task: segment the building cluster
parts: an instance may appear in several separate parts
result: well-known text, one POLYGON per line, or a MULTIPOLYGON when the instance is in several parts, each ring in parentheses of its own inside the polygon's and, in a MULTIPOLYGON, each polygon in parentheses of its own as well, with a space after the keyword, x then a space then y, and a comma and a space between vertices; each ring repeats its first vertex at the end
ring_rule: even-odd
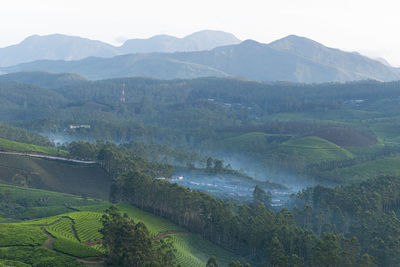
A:
POLYGON ((69 129, 73 130, 76 129, 89 129, 92 127, 89 125, 69 125, 69 129))

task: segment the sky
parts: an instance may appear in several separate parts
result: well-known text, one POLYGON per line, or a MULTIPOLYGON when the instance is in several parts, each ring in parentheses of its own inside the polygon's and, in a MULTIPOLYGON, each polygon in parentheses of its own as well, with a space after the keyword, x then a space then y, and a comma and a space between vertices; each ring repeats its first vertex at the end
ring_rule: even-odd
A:
POLYGON ((117 45, 129 38, 146 38, 158 34, 166 34, 182 37, 196 31, 207 29, 231 32, 241 40, 252 39, 265 43, 293 34, 310 38, 326 45, 348 51, 357 51, 372 58, 380 57, 385 58, 391 65, 400 67, 400 15, 399 17, 400 1, 388 0, 373 1, 369 0, 244 0, 167 0, 129 0, 115 0, 111 1, 97 0, 0 0, 0 48, 18 43, 28 36, 35 34, 43 35, 57 33, 79 36, 102 41, 117 45))

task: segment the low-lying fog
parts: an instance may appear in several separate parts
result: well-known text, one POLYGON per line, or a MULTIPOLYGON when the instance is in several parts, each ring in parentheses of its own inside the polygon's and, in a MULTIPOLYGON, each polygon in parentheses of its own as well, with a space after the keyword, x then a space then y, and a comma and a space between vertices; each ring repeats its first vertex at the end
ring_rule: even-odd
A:
MULTIPOLYGON (((267 173, 265 168, 263 168, 253 161, 239 155, 228 155, 220 153, 218 156, 224 160, 225 164, 229 163, 234 169, 246 174, 255 179, 253 180, 226 174, 212 174, 198 170, 193 171, 183 170, 177 170, 169 181, 175 183, 179 184, 188 188, 197 190, 204 191, 219 198, 244 201, 252 201, 252 196, 254 188, 257 184, 267 192, 270 192, 272 196, 272 206, 278 207, 283 206, 288 199, 290 195, 302 189, 315 184, 308 179, 304 179, 290 174, 267 173), (276 182, 288 188, 274 186, 265 181, 276 182)), ((94 141, 92 140, 85 140, 81 137, 60 134, 47 132, 40 134, 47 137, 56 144, 62 144, 74 141, 94 141)))
POLYGON ((204 191, 215 196, 216 197, 226 199, 232 199, 246 201, 252 201, 252 196, 254 188, 257 184, 267 192, 269 191, 272 196, 272 206, 282 206, 294 191, 292 190, 269 185, 262 182, 253 181, 248 179, 237 177, 231 175, 217 174, 210 174, 200 171, 193 171, 187 172, 177 171, 174 175, 170 182, 176 183, 191 189, 204 191))

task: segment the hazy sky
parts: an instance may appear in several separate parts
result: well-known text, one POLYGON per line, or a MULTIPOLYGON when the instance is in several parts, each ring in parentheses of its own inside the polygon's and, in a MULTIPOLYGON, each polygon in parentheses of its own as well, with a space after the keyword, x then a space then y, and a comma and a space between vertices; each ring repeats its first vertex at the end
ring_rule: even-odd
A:
POLYGON ((0 0, 0 47, 17 43, 33 33, 42 35, 56 33, 75 35, 117 44, 128 38, 143 38, 162 33, 182 37, 198 30, 209 29, 221 30, 231 32, 241 39, 252 39, 267 43, 290 34, 305 36, 329 46, 351 51, 358 51, 372 57, 383 57, 396 66, 400 66, 400 1, 384 0, 375 1, 361 0, 251 0, 244 1, 228 0, 165 0, 161 1, 149 0, 132 1, 116 0, 111 1, 93 0, 0 0))

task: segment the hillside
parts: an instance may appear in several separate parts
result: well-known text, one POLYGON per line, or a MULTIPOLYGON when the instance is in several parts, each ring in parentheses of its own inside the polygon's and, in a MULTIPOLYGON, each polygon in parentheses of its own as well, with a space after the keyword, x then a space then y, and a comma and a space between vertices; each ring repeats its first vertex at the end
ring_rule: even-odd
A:
POLYGON ((63 96, 52 90, 45 88, 29 84, 25 84, 8 81, 0 81, 0 116, 2 121, 19 120, 27 120, 39 117, 43 114, 54 111, 54 108, 60 107, 66 104, 67 100, 63 96))
POLYGON ((293 35, 291 35, 271 43, 268 46, 276 50, 282 51, 302 57, 325 66, 329 66, 347 73, 355 78, 358 75, 364 76, 365 79, 373 79, 383 81, 399 79, 398 73, 394 68, 390 68, 389 65, 381 62, 361 55, 361 54, 354 52, 346 52, 338 49, 327 47, 319 43, 307 38, 293 35))
POLYGON ((354 158, 353 154, 347 150, 325 139, 313 136, 302 137, 298 137, 291 135, 272 134, 256 132, 253 132, 229 138, 216 142, 216 148, 220 153, 227 154, 231 153, 245 155, 252 160, 256 159, 266 166, 272 167, 281 165, 287 168, 293 168, 293 171, 299 170, 308 165, 324 162, 345 160, 354 158))
MULTIPOLYGON (((68 79, 72 74, 55 74, 39 72, 22 72, 3 76, 17 81, 2 81, 4 92, 0 100, 11 105, 13 112, 9 112, 10 106, 0 106, 3 115, 2 120, 12 120, 15 125, 51 136, 58 142, 66 140, 84 140, 91 141, 100 139, 122 143, 131 141, 163 144, 179 150, 194 151, 205 157, 210 156, 225 160, 225 165, 231 164, 237 170, 245 168, 250 176, 281 183, 276 174, 264 176, 268 173, 281 171, 302 172, 311 165, 329 161, 340 166, 352 158, 347 151, 359 158, 366 157, 370 160, 397 153, 400 133, 398 111, 400 91, 399 82, 384 82, 368 81, 340 84, 322 84, 260 83, 228 78, 203 78, 188 80, 161 80, 146 78, 128 78, 93 81, 81 79, 68 79), (339 147, 331 150, 319 148, 311 150, 301 147, 283 146, 289 138, 300 138, 317 137, 339 147), (125 84, 126 103, 121 106, 120 97, 123 84, 125 84), (90 129, 69 129, 69 125, 91 125, 90 129), (38 84, 22 84, 23 80, 38 84), (25 120, 21 121, 21 114, 26 114, 25 120), (58 83, 58 78, 68 81, 58 83), (306 162, 311 157, 313 162, 306 162)), ((167 152, 156 151, 150 158, 159 162, 175 162, 167 152)), ((179 163, 184 166, 192 164, 203 169, 206 162, 188 157, 179 163)), ((20 136, 11 132, 5 137, 20 136)), ((28 144, 30 139, 20 141, 28 144)), ((298 140, 306 142, 307 138, 298 140)))
POLYGON ((151 77, 160 79, 191 78, 214 76, 218 77, 227 75, 222 71, 208 66, 181 60, 161 54, 134 54, 130 55, 126 55, 109 58, 89 58, 78 61, 54 61, 46 60, 36 61, 6 68, 4 68, 5 72, 28 71, 66 72, 71 72, 80 74, 92 80, 97 80, 122 77, 151 77))
POLYGON ((0 182, 0 194, 2 198, 0 202, 0 216, 4 221, 11 220, 37 219, 61 214, 73 211, 73 206, 84 206, 96 207, 104 202, 98 199, 86 198, 79 196, 51 191, 4 184, 0 182))
POLYGON ((31 152, 38 153, 55 156, 67 156, 69 152, 53 147, 49 147, 23 143, 19 142, 11 141, 6 139, 0 138, 0 151, 4 151, 25 152, 31 152))
POLYGON ((76 74, 68 73, 62 73, 58 74, 42 72, 23 72, 21 73, 12 73, 0 76, 0 81, 17 81, 23 83, 34 84, 38 86, 50 88, 57 88, 62 86, 73 85, 78 85, 87 81, 87 78, 81 76, 76 74))
POLYGON ((321 178, 328 180, 340 182, 352 181, 355 182, 364 181, 369 179, 378 177, 382 175, 399 176, 400 174, 400 157, 388 157, 380 159, 357 164, 351 166, 340 168, 330 171, 325 171, 320 174, 321 178))
POLYGON ((0 49, 0 66, 8 66, 41 59, 49 59, 56 60, 60 59, 69 60, 76 60, 88 57, 89 56, 110 57, 118 54, 117 49, 111 45, 102 42, 74 36, 70 36, 59 34, 53 34, 44 36, 34 35, 27 38, 20 43, 0 49))
POLYGON ((108 199, 109 189, 111 185, 111 179, 105 171, 96 165, 91 165, 58 161, 24 156, 0 154, 0 181, 7 184, 20 185, 29 187, 69 193, 78 195, 82 195, 100 198, 104 199, 108 199))
POLYGON ((282 153, 287 154, 287 158, 295 157, 299 158, 303 160, 304 164, 311 164, 319 162, 337 160, 350 159, 354 157, 349 151, 326 140, 318 137, 312 137, 307 137, 292 139, 283 143, 282 147, 278 148, 277 153, 282 153))
MULTIPOLYGON (((57 193, 49 191, 10 186, 0 184, 0 195, 8 194, 9 203, 18 198, 23 199, 25 206, 15 207, 15 210, 2 208, 4 203, 0 199, 1 213, 1 219, 6 220, 11 216, 14 220, 23 218, 28 220, 21 222, 1 223, 0 234, 2 238, 0 242, 0 264, 15 264, 19 266, 25 266, 22 264, 41 265, 46 263, 52 266, 82 266, 83 259, 90 263, 102 264, 104 249, 100 243, 102 236, 98 231, 101 227, 100 219, 104 210, 112 204, 93 199, 85 199, 72 195, 57 193), (20 211, 13 215, 16 210, 20 211)), ((171 236, 176 252, 177 262, 182 266, 203 266, 211 255, 216 255, 221 266, 226 266, 232 261, 239 258, 232 253, 212 244, 199 236, 192 234, 172 223, 166 220, 128 205, 118 203, 117 207, 136 221, 145 223, 154 239, 160 236, 171 236)))
POLYGON ((53 145, 50 141, 50 140, 36 133, 28 131, 22 128, 15 127, 4 123, 0 123, 0 138, 23 143, 28 143, 28 144, 41 146, 52 147, 53 145))

